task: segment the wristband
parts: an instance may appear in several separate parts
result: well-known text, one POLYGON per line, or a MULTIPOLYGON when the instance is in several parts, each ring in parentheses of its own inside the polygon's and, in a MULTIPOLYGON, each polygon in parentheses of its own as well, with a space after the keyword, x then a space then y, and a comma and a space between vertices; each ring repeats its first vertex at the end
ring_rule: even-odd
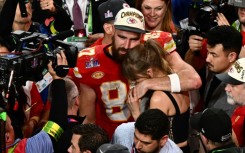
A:
POLYGON ((175 73, 173 74, 168 75, 170 79, 171 88, 171 92, 180 92, 181 91, 180 82, 178 75, 175 73))
POLYGON ((48 121, 45 125, 42 130, 49 134, 50 135, 57 141, 58 141, 58 140, 64 131, 59 125, 54 122, 50 121, 48 121))
POLYGON ((0 119, 3 119, 1 120, 6 121, 7 115, 7 113, 6 112, 2 112, 1 114, 0 112, 0 119))

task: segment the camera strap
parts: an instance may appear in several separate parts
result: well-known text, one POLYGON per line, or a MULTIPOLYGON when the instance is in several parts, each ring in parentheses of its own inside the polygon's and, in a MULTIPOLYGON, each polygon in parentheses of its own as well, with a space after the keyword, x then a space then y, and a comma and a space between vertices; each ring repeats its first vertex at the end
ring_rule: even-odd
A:
POLYGON ((64 77, 68 74, 69 70, 69 67, 66 65, 57 65, 54 70, 55 70, 56 74, 60 77, 64 77))

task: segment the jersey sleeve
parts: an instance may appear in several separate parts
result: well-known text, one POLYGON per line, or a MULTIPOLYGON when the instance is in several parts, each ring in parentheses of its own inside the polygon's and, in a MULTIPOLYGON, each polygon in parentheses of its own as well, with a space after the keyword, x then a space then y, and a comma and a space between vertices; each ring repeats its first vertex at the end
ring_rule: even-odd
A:
POLYGON ((173 39, 172 34, 168 32, 158 31, 152 31, 152 32, 144 34, 143 38, 141 42, 143 43, 145 42, 149 39, 155 39, 162 47, 166 55, 167 54, 168 54, 174 51, 176 51, 176 44, 173 39))

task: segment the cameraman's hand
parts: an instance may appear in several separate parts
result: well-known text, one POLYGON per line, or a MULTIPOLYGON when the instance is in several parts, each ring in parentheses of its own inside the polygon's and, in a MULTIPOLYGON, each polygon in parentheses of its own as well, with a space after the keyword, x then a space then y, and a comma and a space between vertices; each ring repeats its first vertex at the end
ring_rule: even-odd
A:
MULTIPOLYGON (((61 66, 68 66, 68 61, 67 63, 66 57, 63 51, 61 51, 60 54, 57 54, 57 63, 56 67, 61 66)), ((49 72, 53 78, 54 79, 62 79, 62 77, 58 76, 56 72, 53 68, 52 65, 52 61, 50 61, 50 63, 48 65, 48 70, 49 72)))
POLYGON ((54 1, 52 0, 40 0, 40 6, 42 10, 48 10, 53 13, 56 11, 55 4, 54 6, 54 1))
POLYGON ((217 23, 220 27, 222 25, 226 25, 230 26, 230 25, 228 21, 224 15, 222 14, 224 13, 217 13, 217 18, 216 16, 217 23))
POLYGON ((202 49, 202 45, 203 37, 196 35, 191 35, 189 38, 189 47, 192 52, 198 51, 202 49))

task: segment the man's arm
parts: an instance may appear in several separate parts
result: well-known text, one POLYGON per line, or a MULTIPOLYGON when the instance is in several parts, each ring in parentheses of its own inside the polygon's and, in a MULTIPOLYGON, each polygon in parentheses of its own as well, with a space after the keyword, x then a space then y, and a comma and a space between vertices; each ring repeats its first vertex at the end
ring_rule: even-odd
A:
POLYGON ((182 91, 187 91, 197 89, 202 85, 201 79, 197 72, 195 70, 192 66, 188 64, 184 61, 182 59, 177 52, 173 52, 170 54, 165 56, 166 61, 168 62, 170 66, 174 71, 176 73, 177 73, 180 79, 181 92, 182 91))
MULTIPOLYGON (((179 78, 180 82, 181 91, 187 91, 197 89, 202 85, 201 79, 197 72, 194 69, 194 68, 182 60, 178 53, 176 52, 172 52, 172 53, 165 56, 166 61, 167 61, 174 72, 176 72, 179 78)), ((137 86, 133 89, 136 90, 138 97, 142 97, 146 92, 146 91, 150 89, 153 90, 160 90, 171 91, 171 85, 169 76, 164 76, 166 77, 157 78, 153 78, 145 80, 136 85, 137 86)))
POLYGON ((83 123, 85 124, 90 123, 94 123, 96 118, 95 110, 96 110, 95 104, 96 102, 96 94, 94 90, 88 86, 84 84, 80 84, 79 91, 80 92, 79 97, 79 116, 86 116, 84 121, 83 123))

